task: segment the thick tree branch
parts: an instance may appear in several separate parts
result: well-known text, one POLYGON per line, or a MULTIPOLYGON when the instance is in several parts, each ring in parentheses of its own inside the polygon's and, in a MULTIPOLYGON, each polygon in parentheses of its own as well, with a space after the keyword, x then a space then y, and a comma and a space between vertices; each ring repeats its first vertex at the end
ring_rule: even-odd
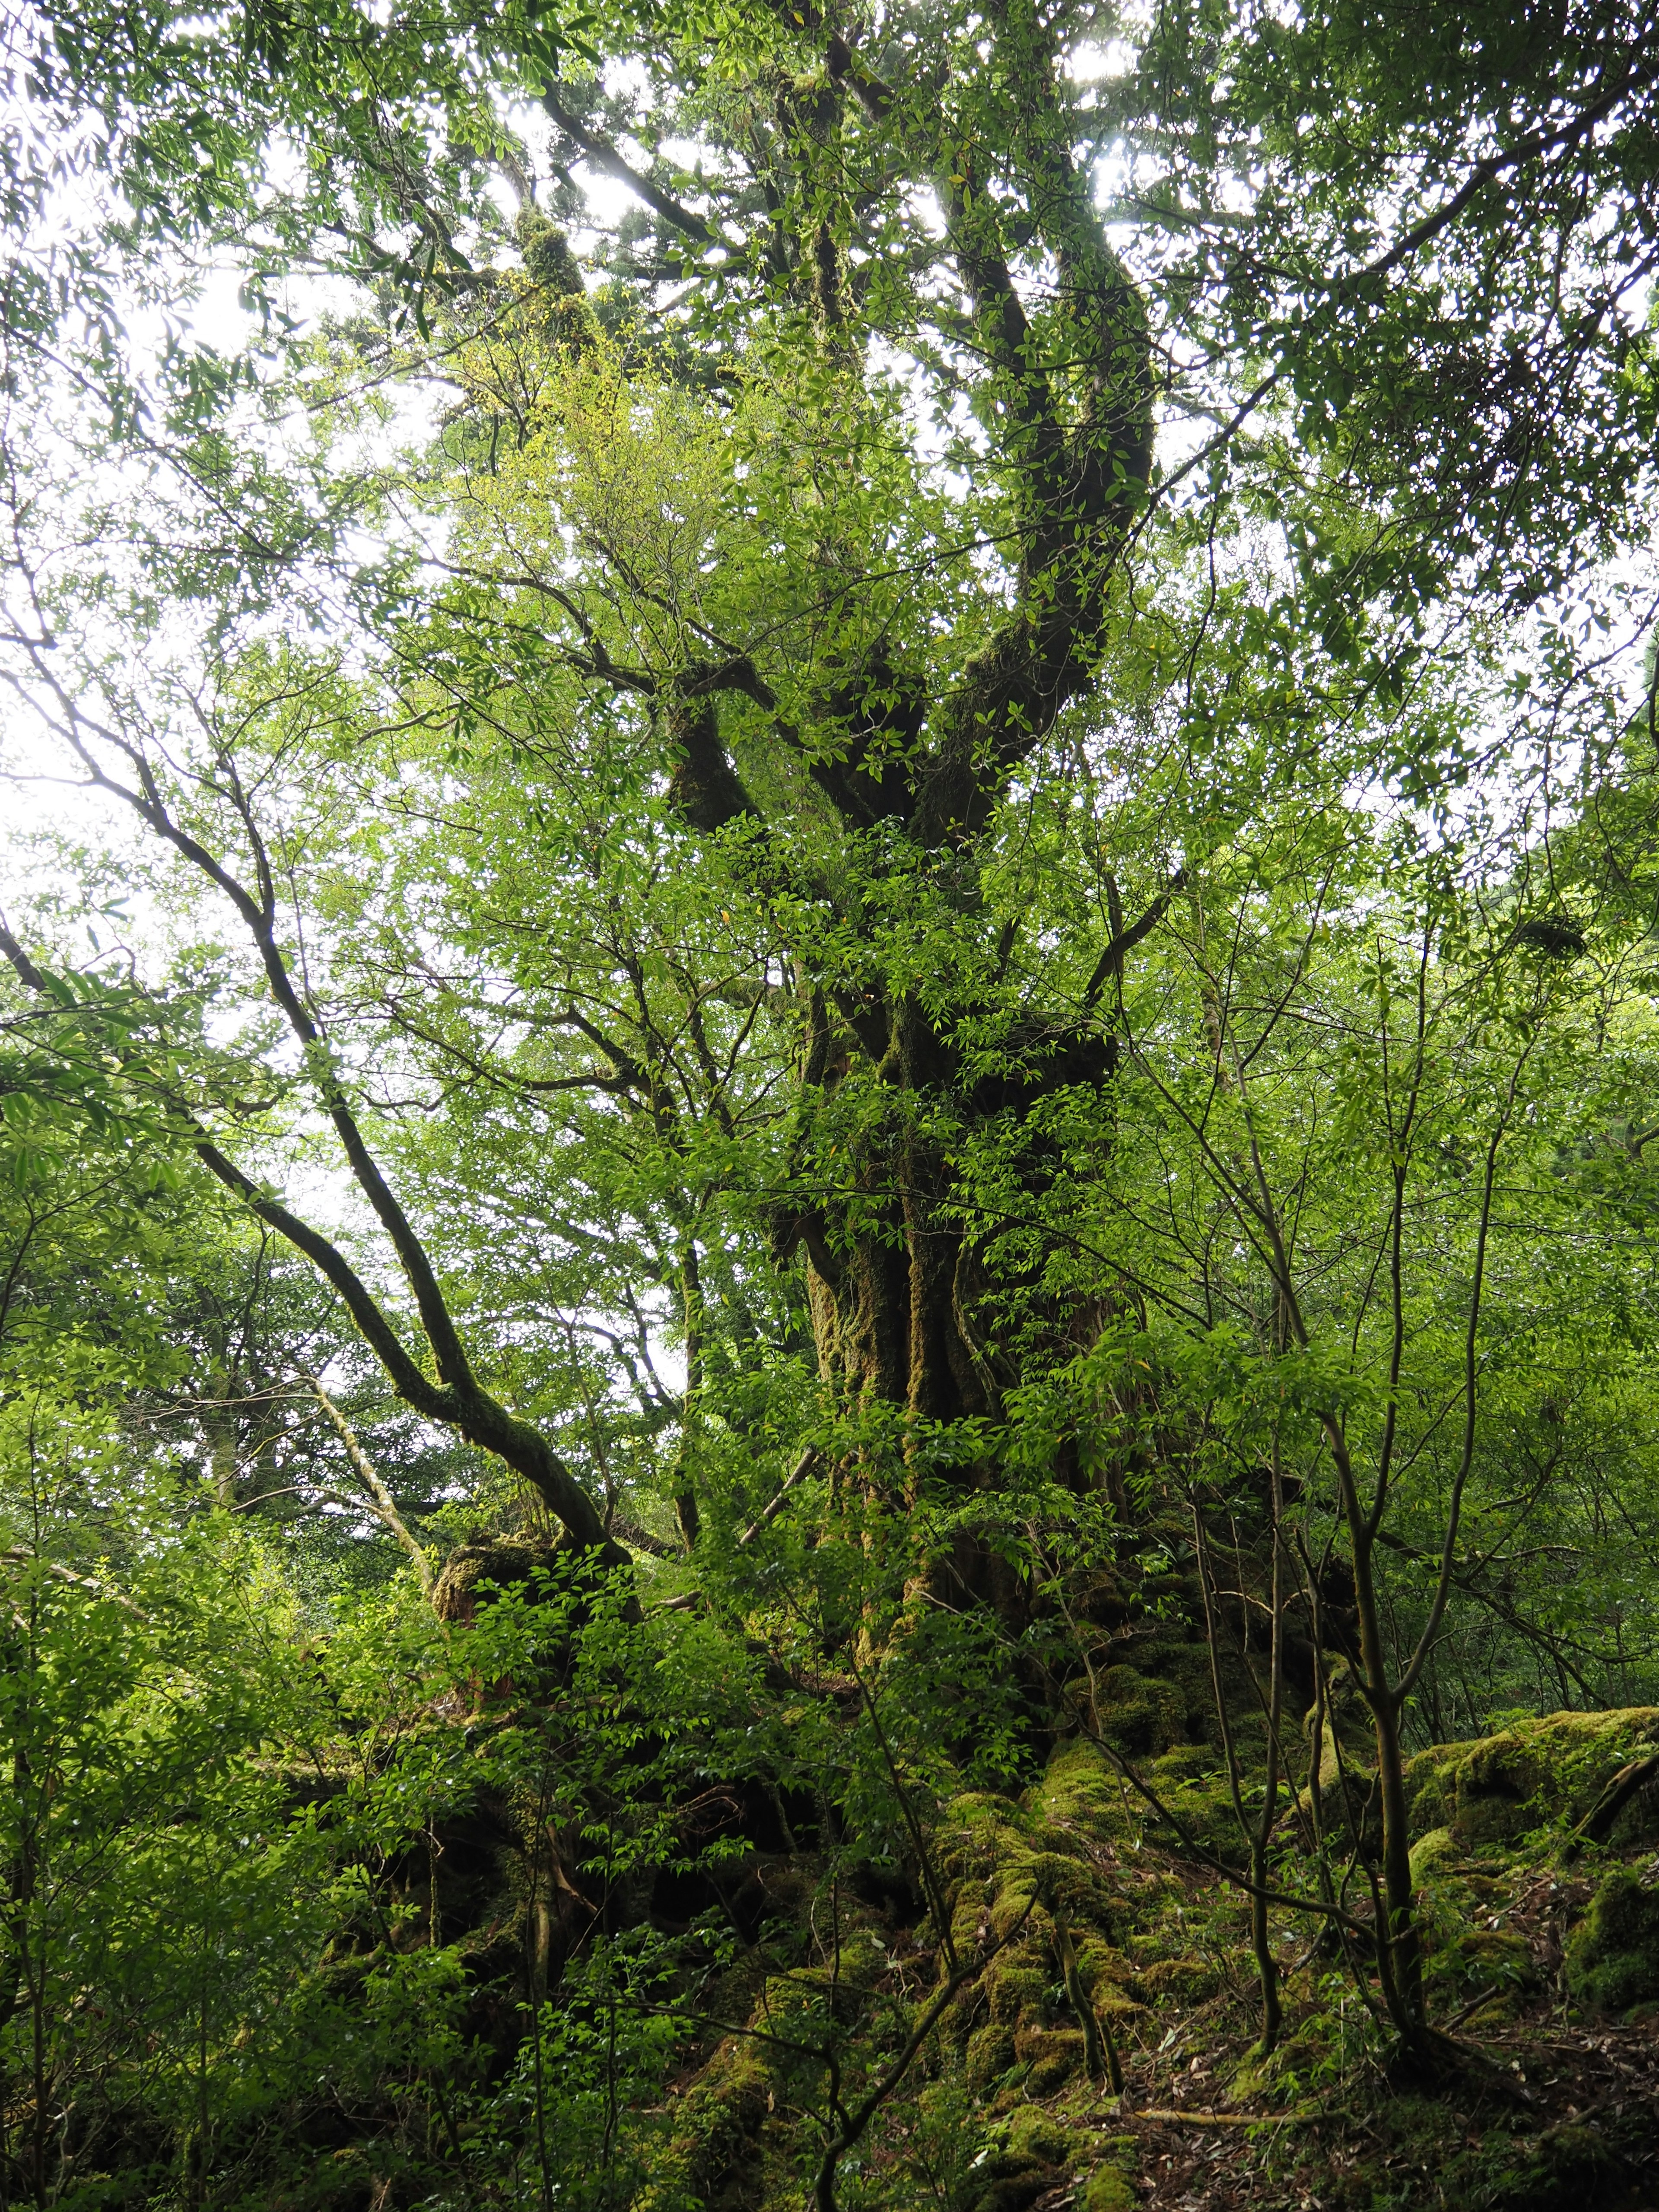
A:
POLYGON ((663 712, 674 764, 670 784, 670 800, 691 827, 709 835, 741 818, 763 819, 720 743, 713 686, 694 683, 691 688, 678 684, 668 696, 663 712))
POLYGON ((623 184, 674 229, 705 247, 720 243, 718 235, 706 220, 684 206, 633 167, 607 137, 584 124, 566 107, 552 83, 544 83, 540 102, 553 122, 595 167, 623 184))
MULTIPOLYGON (((337 1246, 262 1188, 221 1149, 197 1115, 175 1093, 162 1088, 161 1094, 178 1129, 210 1174, 265 1224, 305 1255, 336 1291, 401 1399, 422 1417, 456 1429, 471 1443, 504 1462, 536 1489, 579 1547, 599 1551, 606 1565, 628 1565, 627 1553, 611 1541, 598 1509, 567 1465, 536 1429, 515 1418, 477 1383, 464 1359, 456 1371, 435 1384, 410 1353, 381 1304, 337 1246)), ((0 925, 0 951, 30 990, 49 994, 49 981, 3 925, 0 925)), ((442 1299, 428 1261, 422 1250, 419 1257, 435 1297, 442 1299)), ((129 1071, 145 1080, 148 1072, 135 1065, 129 1071)))
MULTIPOLYGON (((982 830, 1008 778, 1092 678, 1109 582, 1151 471, 1152 370, 1150 337, 1139 295, 1108 246, 1089 191, 1071 156, 1071 125, 1057 88, 1052 35, 1031 10, 1011 4, 992 9, 1000 52, 1013 55, 1035 95, 1014 165, 1028 219, 1054 257, 1060 277, 1053 329, 1035 330, 1014 281, 1005 240, 1003 212, 965 144, 915 144, 915 155, 934 174, 958 271, 969 296, 975 337, 991 369, 1006 427, 1005 459, 1021 541, 1017 606, 966 664, 961 683, 935 713, 933 751, 913 769, 913 827, 927 846, 959 843, 982 830)), ((838 36, 826 56, 831 77, 851 90, 873 125, 899 129, 896 99, 838 36)))
POLYGON ((1185 870, 1178 870, 1166 890, 1158 896, 1133 925, 1112 939, 1103 951, 1085 992, 1082 1003, 1085 1013, 1093 1010, 1108 980, 1121 971, 1126 955, 1147 937, 1163 919, 1174 896, 1185 886, 1185 870))

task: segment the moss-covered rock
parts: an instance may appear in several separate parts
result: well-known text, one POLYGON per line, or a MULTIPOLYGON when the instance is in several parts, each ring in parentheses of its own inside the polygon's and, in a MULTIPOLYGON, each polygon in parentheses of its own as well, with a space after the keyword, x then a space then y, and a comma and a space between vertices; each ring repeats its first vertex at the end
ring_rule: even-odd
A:
POLYGON ((1072 1740, 1060 1742, 1052 1754, 1038 1790, 1045 1818, 1060 1826, 1104 1835, 1124 1825, 1127 1814, 1126 1785, 1095 1746, 1087 1740, 1072 1740))
POLYGON ((1064 2177, 1057 2168, 1045 2163, 994 2153, 971 2175, 963 2199, 965 2212, 1021 2212, 1053 2190, 1064 2177))
POLYGON ((1015 2031, 1016 2057, 1028 2068, 1027 2087, 1032 2097, 1048 2097, 1084 2069, 1085 2047, 1083 2031, 1076 2027, 1047 2027, 1032 2026, 1015 2031))
POLYGON ((1414 1887, 1446 1878, 1462 1855, 1449 1826, 1441 1826, 1431 1829, 1413 1844, 1410 1855, 1411 1875, 1414 1887))
POLYGON ((1659 1746, 1659 1708, 1634 1708, 1594 1713, 1561 1712, 1516 1723, 1498 1735, 1479 1741, 1433 1747, 1407 1763, 1406 1784, 1413 1832, 1419 1838, 1444 1826, 1459 1850, 1510 1842, 1553 1820, 1572 1822, 1587 1813, 1613 1776, 1641 1751, 1659 1746))
MULTIPOLYGON (((1220 1735, 1214 1706, 1214 1685, 1210 1650, 1201 1636, 1194 1639, 1176 1632, 1136 1641, 1134 1666, 1143 1677, 1168 1686, 1176 1693, 1183 1722, 1182 1736, 1218 1744, 1220 1735)), ((1247 1726, 1255 1705, 1249 1679, 1237 1661, 1225 1659, 1223 1666, 1224 1680, 1235 1720, 1247 1726)), ((1194 1618, 1201 1618, 1201 1601, 1194 1618)))
POLYGON ((1096 1720, 1103 1740, 1122 1755, 1132 1758, 1152 1757, 1181 1743, 1188 1734, 1188 1698, 1182 1686, 1144 1674, 1126 1663, 1104 1669, 1096 1682, 1096 1720))
POLYGON ((683 2100, 677 2125, 641 2203, 641 2212, 680 2205, 686 2197, 713 2203, 726 2188, 749 2189, 749 2202, 761 2203, 754 2172, 758 2161, 757 2136, 767 2114, 773 2086, 762 2045, 744 2038, 723 2045, 683 2100))
POLYGON ((1013 2113, 1006 2124, 1005 2141, 1010 2153, 1031 2156, 1051 2165, 1064 2165, 1070 2156, 1073 2145, 1072 2134, 1056 2117, 1042 2107, 1028 2105, 1013 2113))
POLYGON ((1580 2002, 1602 2011, 1620 2011, 1659 1999, 1659 1887, 1646 1887, 1634 1869, 1618 1869, 1602 1883, 1568 1946, 1566 1960, 1569 1988, 1580 2002))
POLYGON ((1088 1936, 1077 1945, 1078 1966, 1085 1991, 1097 2010, 1118 2014, 1132 2013, 1144 2008, 1146 1994, 1133 1962, 1122 1952, 1098 1937, 1088 1936))
POLYGON ((1207 1961, 1193 1954, 1154 1958, 1140 1965, 1139 1978, 1152 2001, 1171 1996, 1187 2002, 1198 2002, 1213 1993, 1219 1982, 1215 1968, 1207 1961))
POLYGON ((1084 2212, 1134 2212, 1139 2201, 1134 2179, 1138 2160, 1138 2146, 1134 2137, 1126 2136, 1109 2138, 1099 2147, 1103 2160, 1082 2185, 1077 2199, 1084 2212))
POLYGON ((1080 2197, 1083 2212, 1135 2212, 1139 2200, 1132 2178, 1118 2167, 1104 2165, 1090 2176, 1080 2197))
POLYGON ((1108 1933, 1111 1929, 1115 1900, 1114 1891, 1099 1869, 1085 1857, 1078 1855, 1078 1838, 1072 1838, 1068 1850, 1041 1849, 1035 1850, 1023 1872, 1033 1892, 1051 1914, 1057 1912, 1071 1925, 1083 1920, 1108 1933))
POLYGON ((1452 1836, 1464 1848, 1514 1841, 1547 1818, 1551 1808, 1544 1795, 1551 1771, 1540 1743, 1522 1732, 1513 1730, 1475 1746, 1460 1763, 1455 1772, 1452 1836))
POLYGON ((990 2089, 1015 2063, 1014 2034, 1012 2027, 994 2021, 975 2032, 969 2039, 965 2062, 965 2073, 969 2084, 977 2090, 990 2089))
POLYGON ((1051 2112, 1022 2099, 995 2127, 990 2144, 969 2172, 961 2197, 966 2212, 1018 2212, 1064 2182, 1076 2146, 1073 2134, 1051 2112))
MULTIPOLYGON (((1502 1929, 1466 1928, 1432 1950, 1428 1965, 1428 1981, 1445 2008, 1464 2009, 1484 1991, 1492 2005, 1512 2008, 1539 1990, 1542 1981, 1528 1942, 1521 1936, 1502 1929)), ((1489 2018, 1488 2009, 1483 2006, 1480 2018, 1489 2018)))
POLYGON ((1628 2169, 1616 2150, 1591 2126, 1555 2126, 1531 2142, 1510 2142, 1500 2135, 1492 2135, 1477 2152, 1455 2160, 1445 2175, 1445 2202, 1472 2207, 1474 2212, 1599 2212, 1597 2209, 1624 2203, 1628 2169))
POLYGON ((998 1955, 986 1969, 981 1982, 993 2022, 1012 2027, 1024 2019, 1041 2021, 1046 2015, 1046 1998, 1054 1976, 1036 1961, 1029 1945, 1011 1948, 998 1955))
POLYGON ((1205 1849, 1218 1856, 1237 1858, 1244 1848, 1226 1770, 1212 1746, 1181 1746, 1152 1762, 1148 1775, 1152 1787, 1186 1833, 1205 1849))

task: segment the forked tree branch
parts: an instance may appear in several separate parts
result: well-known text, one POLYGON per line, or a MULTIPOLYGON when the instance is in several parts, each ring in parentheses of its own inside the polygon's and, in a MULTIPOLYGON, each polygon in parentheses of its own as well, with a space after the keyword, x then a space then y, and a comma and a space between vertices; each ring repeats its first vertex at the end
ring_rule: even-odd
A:
MULTIPOLYGON (((410 1352, 380 1302, 335 1243, 263 1189, 221 1148, 200 1118, 176 1091, 155 1081, 137 1055, 111 1042, 124 1070, 161 1096, 179 1133, 210 1173, 253 1215, 305 1256, 336 1291, 400 1398, 422 1417, 459 1431, 467 1440, 504 1462, 535 1488, 580 1548, 598 1552, 606 1565, 629 1565, 628 1553, 609 1537, 599 1509, 563 1460, 534 1426, 518 1419, 479 1384, 464 1358, 453 1365, 449 1376, 434 1382, 410 1352)), ((0 923, 0 952, 29 990, 50 997, 50 981, 3 923, 0 923)), ((455 1333, 429 1260, 399 1209, 406 1240, 417 1255, 429 1291, 421 1315, 431 1336, 430 1304, 435 1302, 452 1341, 455 1333)))

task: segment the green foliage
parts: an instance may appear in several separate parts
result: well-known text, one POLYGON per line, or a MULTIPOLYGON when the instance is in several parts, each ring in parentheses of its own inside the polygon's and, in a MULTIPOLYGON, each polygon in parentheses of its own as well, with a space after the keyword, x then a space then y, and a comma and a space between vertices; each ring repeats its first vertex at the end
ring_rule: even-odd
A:
MULTIPOLYGON (((769 2, 400 13, 320 1, 213 16, 52 6, 11 24, 0 202, 15 249, 4 297, 7 765, 112 811, 27 838, 0 1027, 0 2194, 48 2204, 737 2208, 1011 2207, 1069 2183, 1094 2212, 1131 2201, 1136 2159, 1079 2128, 1114 2035, 1150 2081, 1188 2019, 1242 2019, 1245 1945, 1261 1990, 1251 2094, 1338 2104, 1401 2057, 1432 2073, 1435 2016, 1545 2002, 1530 1933, 1463 1925, 1487 1875, 1631 1789, 1599 1851, 1649 1833, 1640 1773, 1658 1694, 1652 609, 1654 40, 1628 7, 1466 10, 897 5, 861 31, 769 2), (218 352, 185 326, 207 266, 241 282, 247 345, 218 352)), ((1565 1954, 1580 2002, 1647 2002, 1647 1889, 1612 1872, 1565 1954)), ((1514 2185, 1543 2194, 1599 2155, 1561 2128, 1514 2185)))

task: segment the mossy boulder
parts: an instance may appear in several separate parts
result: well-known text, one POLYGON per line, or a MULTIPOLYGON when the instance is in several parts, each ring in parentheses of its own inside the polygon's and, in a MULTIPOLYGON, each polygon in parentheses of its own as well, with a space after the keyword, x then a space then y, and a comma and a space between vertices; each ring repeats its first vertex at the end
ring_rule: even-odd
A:
POLYGON ((1029 2155, 1051 2165, 1065 2165, 1072 2153, 1073 2138, 1069 2130, 1051 2113, 1039 2106, 1027 2106, 1016 2112, 1005 2124, 1005 2142, 1009 2151, 1017 2154, 1029 2155))
POLYGON ((1054 2190, 1064 2176, 1053 2166, 994 2153, 971 2176, 962 2199, 965 2212, 1022 2212, 1054 2190))
POLYGON ((1134 2212, 1139 2201, 1134 2179, 1139 2148, 1135 2137, 1124 2136, 1109 2138, 1101 2146, 1102 2161, 1080 2186, 1077 2201, 1084 2212, 1134 2212))
POLYGON ((980 1978, 976 1996, 996 2026, 1046 2025, 1060 1978, 1055 1919, 1063 1921, 1081 1956, 1092 1945, 1109 1955, 1122 1904, 1110 1869, 1125 1825, 1121 1790, 1094 1746, 1071 1741, 1059 1746, 1044 1776, 1018 1801, 986 1793, 965 1793, 951 1801, 934 1835, 934 1850, 948 1882, 953 1939, 961 1952, 971 1952, 994 1936, 1006 1945, 980 1978))
POLYGON ((1090 2176, 1079 2198, 1084 2212, 1135 2212, 1139 2199, 1131 2177, 1116 2166, 1102 2166, 1090 2176))
POLYGON ((1046 2015, 1047 1995, 1054 1976, 1036 1959, 1030 1946, 1014 1946, 999 1954, 986 1969, 981 1981, 994 2022, 1012 2027, 1023 2020, 1041 2021, 1046 2015))
POLYGON ((965 2065, 966 2078, 975 2090, 987 2090, 995 2084, 1015 2063, 1014 2033, 1012 2027, 994 2021, 974 2032, 968 2042, 965 2065))
POLYGON ((1042 2106, 1022 2101, 997 2125, 991 2143, 969 2174, 962 2198, 966 2212, 1018 2212, 1064 2182, 1073 2149, 1073 2138, 1067 2129, 1042 2106))
POLYGON ((1096 1716, 1102 1739, 1125 1757, 1152 1757, 1182 1742, 1188 1733, 1188 1699, 1182 1687, 1143 1674, 1134 1667, 1121 1664, 1105 1669, 1096 1684, 1096 1716))
POLYGON ((995 2149, 985 2156, 969 2176, 961 2198, 965 2212, 1021 2212, 1054 2189, 1065 2178, 1061 2168, 1024 2153, 995 2149))
POLYGON ((1600 1887, 1566 1951, 1568 1986, 1579 2003, 1603 2011, 1618 2012, 1659 2000, 1659 1887, 1648 1887, 1633 1869, 1615 1869, 1600 1887))
MULTIPOLYGON (((1195 1641, 1176 1634, 1164 1634, 1135 1644, 1134 1668, 1143 1676, 1174 1689, 1179 1698, 1184 1724, 1182 1735, 1218 1744, 1220 1739, 1214 1703, 1214 1683, 1209 1644, 1200 1637, 1195 1641)), ((1234 1659, 1223 1658, 1224 1683, 1236 1718, 1247 1722, 1255 1705, 1249 1678, 1234 1659)))
POLYGON ((1021 1883, 1042 1903, 1050 1914, 1059 1913, 1070 1926, 1084 1921, 1109 1932, 1111 1928, 1115 1893, 1099 1869, 1078 1853, 1076 1840, 1071 1838, 1069 1850, 1036 1850, 1020 1870, 1021 1883))
POLYGON ((679 2205, 688 2193, 699 2200, 714 2201, 730 2185, 753 2189, 758 2157, 757 2137, 773 2094, 772 2077, 761 2045, 747 2038, 724 2044, 681 2102, 678 2121, 641 2203, 641 2212, 679 2205))
POLYGON ((1643 1751, 1659 1747, 1659 1708, 1632 1708, 1591 1713, 1560 1712, 1517 1723, 1498 1734, 1479 1741, 1433 1747, 1408 1762, 1405 1778, 1413 1833, 1419 1838, 1443 1826, 1458 1850, 1510 1843, 1553 1820, 1571 1823, 1587 1814, 1613 1777, 1643 1751))
POLYGON ((1202 1847, 1218 1856, 1237 1858, 1244 1849, 1227 1773, 1214 1748, 1207 1745, 1189 1745, 1176 1747, 1152 1762, 1148 1778, 1155 1791, 1185 1832, 1202 1847))
POLYGON ((1454 1838, 1465 1848, 1513 1841, 1548 1817, 1550 1808, 1544 1793, 1551 1771, 1540 1742, 1525 1734, 1514 1730, 1476 1745, 1455 1770, 1455 1807, 1451 1829, 1454 1838))
POLYGON ((1105 1835, 1121 1828, 1131 1814, 1125 1799, 1127 1787, 1099 1750, 1088 1740, 1063 1740, 1051 1754, 1045 1773, 1031 1795, 1046 1820, 1065 1830, 1105 1835))
MULTIPOLYGON (((1515 2005, 1540 1989, 1542 1980, 1528 1945, 1522 1936, 1503 1929, 1466 1929, 1435 1949, 1429 1960, 1428 1979, 1448 2008, 1465 2008, 1484 1991, 1491 2005, 1515 2005)), ((1481 2019, 1497 2016, 1483 2006, 1481 2019)))
POLYGON ((1137 2011, 1144 2007, 1145 1993, 1133 1962, 1120 1950, 1097 1937, 1089 1936, 1077 1945, 1077 1960, 1083 1987, 1096 2010, 1120 2014, 1137 2011))
POLYGON ((1410 1854, 1410 1867, 1413 1885, 1419 1887, 1446 1879, 1462 1855, 1449 1826, 1440 1826, 1430 1830, 1413 1844, 1410 1854))
POLYGON ((1085 2052, 1085 2039, 1081 2028, 1066 2027, 1048 2027, 1032 2026, 1015 2031, 1016 2057, 1028 2067, 1027 2087, 1031 2096, 1044 2097, 1051 2094, 1083 2069, 1085 2052))
POLYGON ((1446 2203, 1472 2207, 1474 2212, 1599 2212, 1597 2209, 1624 2202, 1629 2170, 1615 2148, 1593 2127, 1557 2124, 1530 2142, 1508 2140, 1494 2131, 1480 2150, 1455 2160, 1444 2175, 1446 2203))
POLYGON ((1152 1958, 1139 1967, 1139 1978, 1152 2002, 1168 1996, 1188 2002, 1199 2002, 1213 1994, 1219 1983, 1219 1975, 1209 1962, 1193 1954, 1152 1958))

